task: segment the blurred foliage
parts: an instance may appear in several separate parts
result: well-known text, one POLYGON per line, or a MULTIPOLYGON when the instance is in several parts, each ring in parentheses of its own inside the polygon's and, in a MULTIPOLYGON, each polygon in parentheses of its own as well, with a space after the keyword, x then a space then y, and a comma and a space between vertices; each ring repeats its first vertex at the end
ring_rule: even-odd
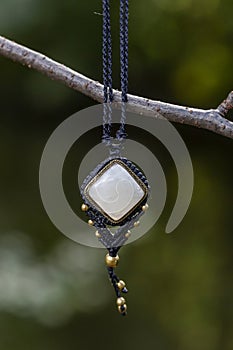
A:
MULTIPOLYGON (((177 183, 175 170, 157 144, 150 145, 153 151, 165 165, 169 193, 165 211, 158 223, 144 238, 124 248, 121 254, 120 275, 128 281, 130 292, 128 296, 129 316, 123 319, 118 316, 112 291, 106 278, 103 261, 104 251, 80 246, 63 237, 50 222, 41 203, 38 184, 38 172, 40 159, 46 140, 59 123, 71 114, 95 102, 37 73, 0 57, 1 92, 0 145, 1 174, 0 189, 0 348, 5 350, 18 349, 30 350, 49 349, 84 349, 109 347, 113 350, 131 348, 195 350, 229 350, 233 348, 232 260, 232 141, 206 131, 186 126, 176 126, 190 150, 195 174, 195 185, 192 203, 183 222, 172 235, 164 235, 164 228, 176 196, 177 183)), ((233 34, 233 0, 135 0, 130 6, 130 92, 165 101, 207 108, 216 107, 232 88, 233 34)), ((42 52, 92 78, 101 80, 101 14, 101 1, 21 0, 0 0, 0 26, 2 35, 42 52)), ((118 5, 116 0, 113 4, 114 73, 114 86, 119 88, 118 5)))

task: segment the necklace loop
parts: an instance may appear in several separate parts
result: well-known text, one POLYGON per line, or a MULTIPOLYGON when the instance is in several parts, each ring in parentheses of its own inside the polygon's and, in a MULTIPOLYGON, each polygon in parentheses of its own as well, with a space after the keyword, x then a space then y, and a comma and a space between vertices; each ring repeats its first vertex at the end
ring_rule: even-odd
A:
MULTIPOLYGON (((103 74, 104 96, 104 104, 109 104, 109 106, 104 106, 103 111, 103 134, 102 141, 108 143, 111 138, 111 127, 112 117, 111 104, 113 100, 112 75, 112 46, 111 31, 110 8, 110 0, 102 0, 103 4, 103 47, 102 51, 103 55, 103 74)), ((128 29, 129 7, 129 0, 120 0, 120 66, 121 88, 122 101, 120 125, 119 129, 116 133, 116 139, 121 140, 125 139, 127 135, 125 131, 126 112, 126 108, 125 104, 128 100, 127 96, 128 88, 128 29)))

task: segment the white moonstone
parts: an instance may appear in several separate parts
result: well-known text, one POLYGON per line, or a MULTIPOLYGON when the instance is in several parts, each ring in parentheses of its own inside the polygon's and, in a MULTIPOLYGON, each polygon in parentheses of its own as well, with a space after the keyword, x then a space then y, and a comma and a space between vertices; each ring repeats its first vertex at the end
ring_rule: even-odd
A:
POLYGON ((145 190, 123 166, 118 163, 113 163, 107 170, 102 173, 99 177, 97 175, 97 180, 89 185, 87 193, 91 200, 95 202, 99 208, 111 218, 115 222, 119 221, 129 212, 141 201, 145 194, 145 190))

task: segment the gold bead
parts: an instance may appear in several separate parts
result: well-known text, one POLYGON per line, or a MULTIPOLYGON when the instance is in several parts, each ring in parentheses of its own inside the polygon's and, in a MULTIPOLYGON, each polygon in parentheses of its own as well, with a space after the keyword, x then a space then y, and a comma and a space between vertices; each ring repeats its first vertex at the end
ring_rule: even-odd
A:
POLYGON ((129 229, 125 235, 126 238, 129 238, 131 234, 131 231, 129 229))
POLYGON ((140 225, 140 221, 136 221, 135 223, 134 221, 134 227, 138 227, 140 225))
POLYGON ((119 260, 119 256, 118 255, 115 257, 113 257, 108 254, 107 254, 105 258, 106 265, 109 267, 113 267, 113 268, 117 266, 119 260))
POLYGON ((85 212, 86 211, 88 210, 88 206, 87 205, 83 203, 81 207, 81 210, 85 212))
POLYGON ((98 239, 99 237, 100 239, 101 235, 98 231, 98 229, 95 233, 95 235, 98 239))
POLYGON ((124 305, 125 303, 125 299, 122 297, 118 297, 120 298, 117 298, 116 302, 118 306, 124 305))
POLYGON ((126 285, 124 281, 120 280, 117 284, 117 285, 120 291, 121 290, 124 288, 125 288, 126 285))
POLYGON ((118 310, 121 314, 126 312, 127 310, 127 305, 125 304, 121 305, 123 306, 118 306, 118 310))
POLYGON ((142 206, 142 210, 145 211, 149 208, 149 206, 146 202, 146 204, 142 206))
POLYGON ((88 220, 88 225, 93 226, 94 224, 95 223, 91 220, 88 220))

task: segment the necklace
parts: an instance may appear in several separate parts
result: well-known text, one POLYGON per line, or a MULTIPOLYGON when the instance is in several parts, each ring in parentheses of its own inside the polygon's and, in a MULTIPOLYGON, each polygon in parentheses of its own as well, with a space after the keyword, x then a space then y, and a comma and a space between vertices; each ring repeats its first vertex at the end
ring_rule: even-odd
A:
POLYGON ((109 277, 115 291, 117 299, 116 301, 118 309, 121 315, 125 316, 127 312, 127 307, 125 299, 122 295, 128 291, 124 282, 118 278, 115 272, 119 259, 118 253, 121 247, 125 244, 129 237, 133 228, 139 225, 139 219, 148 208, 147 202, 149 193, 149 185, 145 176, 142 171, 138 169, 136 165, 126 158, 121 156, 124 141, 127 136, 125 129, 128 82, 128 23, 129 11, 128 0, 120 0, 120 55, 121 77, 121 91, 122 97, 120 126, 116 133, 115 137, 111 136, 112 123, 111 123, 113 95, 112 80, 112 51, 110 9, 110 0, 102 0, 103 6, 103 75, 104 93, 103 116, 103 132, 102 141, 109 149, 109 157, 99 164, 86 178, 81 187, 81 193, 83 201, 81 209, 85 211, 88 217, 88 224, 96 227, 96 237, 108 251, 105 260, 109 277))

